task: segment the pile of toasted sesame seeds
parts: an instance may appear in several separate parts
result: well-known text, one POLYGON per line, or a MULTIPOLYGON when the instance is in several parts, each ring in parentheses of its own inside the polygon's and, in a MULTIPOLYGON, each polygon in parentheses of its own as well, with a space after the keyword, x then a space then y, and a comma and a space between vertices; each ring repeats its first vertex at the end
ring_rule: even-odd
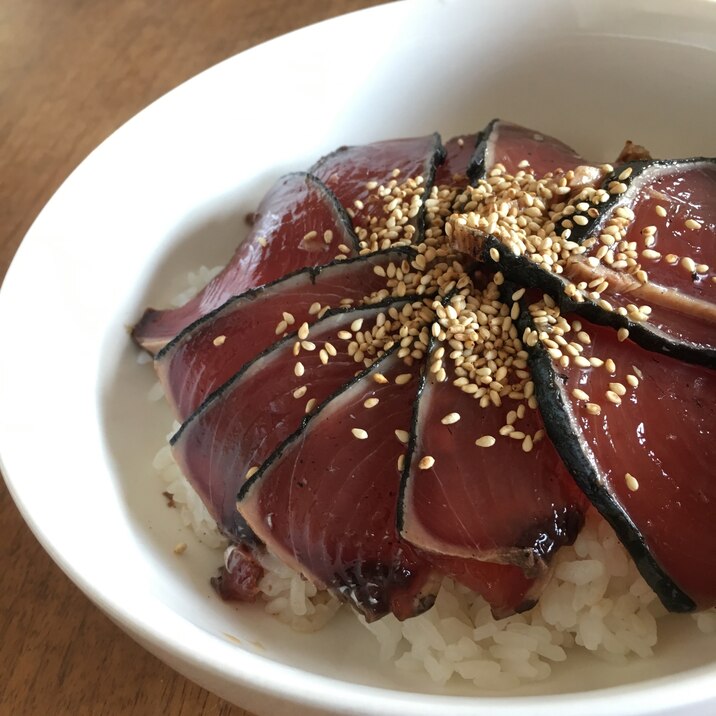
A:
MULTIPOLYGON (((564 282, 564 293, 576 302, 592 301, 604 310, 613 311, 636 322, 648 321, 652 306, 631 304, 615 307, 603 296, 610 292, 629 292, 634 298, 671 303, 679 296, 669 295, 659 286, 650 287, 648 272, 642 261, 659 261, 663 255, 654 249, 657 229, 652 224, 641 228, 642 247, 634 240, 626 239, 636 215, 629 206, 617 204, 611 211, 597 234, 579 243, 572 239, 573 230, 586 228, 600 215, 598 206, 628 192, 633 170, 628 166, 605 189, 586 186, 566 201, 552 202, 573 191, 580 169, 556 174, 549 173, 538 179, 529 172, 529 165, 524 162, 513 177, 499 163, 470 192, 467 202, 461 211, 451 216, 447 232, 465 240, 465 228, 477 230, 480 234, 494 236, 515 255, 524 256, 544 269, 561 276, 564 282)), ((687 256, 668 254, 662 258, 669 265, 678 267, 693 276, 701 276, 709 272, 710 267, 687 256)), ((703 228, 701 222, 693 217, 683 221, 684 228, 693 231, 703 228)), ((613 172, 613 166, 606 164, 599 167, 599 176, 613 172)), ((665 207, 657 203, 655 213, 662 218, 668 216, 665 207)), ((492 259, 498 261, 499 255, 495 249, 492 259)))
MULTIPOLYGON (((397 169, 387 186, 371 181, 365 185, 371 205, 382 206, 382 215, 360 219, 369 227, 355 225, 361 255, 406 245, 415 253, 401 261, 374 267, 375 274, 386 279, 384 287, 363 298, 362 305, 407 297, 409 302, 380 313, 373 327, 364 329, 359 319, 339 333, 355 362, 367 367, 398 344, 398 355, 408 366, 427 357, 429 375, 438 382, 451 381, 456 388, 473 396, 480 408, 501 407, 504 400, 516 401, 498 436, 478 436, 476 446, 492 447, 499 436, 522 437, 525 452, 543 437, 543 430, 524 437, 515 425, 528 409, 538 408, 526 350, 540 342, 557 366, 565 368, 571 364, 582 369, 604 368, 614 377, 601 401, 576 388, 571 397, 586 404, 588 413, 599 414, 605 401, 618 406, 626 393, 639 387, 638 368, 618 379, 613 359, 581 355, 591 339, 578 320, 568 322, 548 294, 528 307, 533 324, 520 335, 515 324, 520 314, 524 289, 516 290, 507 301, 500 291, 505 279, 499 271, 490 277, 469 273, 455 237, 466 227, 498 238, 514 255, 523 255, 563 279, 565 293, 577 302, 588 300, 636 321, 647 321, 652 310, 647 304, 613 307, 603 296, 617 276, 645 285, 650 279, 638 259, 655 260, 655 227, 642 228, 644 248, 625 238, 636 215, 628 206, 615 206, 597 234, 579 243, 571 239, 573 231, 584 228, 600 215, 599 206, 628 191, 632 170, 628 167, 603 189, 592 186, 614 170, 609 164, 535 176, 525 160, 513 176, 500 163, 473 187, 434 186, 424 200, 424 179, 420 176, 399 182, 397 169), (425 231, 421 243, 413 243, 423 200, 425 204, 425 231)), ((308 323, 300 327, 293 353, 312 348, 308 323)), ((284 313, 275 330, 279 335, 291 325, 291 315, 284 313)), ((321 318, 330 307, 314 304, 310 312, 321 318)), ((333 354, 327 346, 321 349, 321 362, 325 364, 333 354)), ((339 245, 337 258, 347 257, 351 249, 339 245)), ((630 333, 621 327, 617 338, 623 342, 630 333)), ((688 219, 687 228, 700 228, 699 221, 688 219)), ((363 211, 369 200, 357 202, 354 209, 363 211)), ((661 215, 666 211, 660 204, 655 209, 661 215)), ((354 301, 343 299, 341 305, 350 306, 354 301)), ((445 424, 460 419, 456 413, 445 424)), ((326 244, 333 238, 324 234, 326 244)))
MULTIPOLYGON (((355 227, 359 242, 359 253, 362 255, 393 247, 412 243, 416 230, 415 220, 422 206, 422 198, 425 189, 423 176, 411 177, 399 184, 400 169, 395 168, 392 173, 392 178, 385 186, 375 181, 368 181, 364 187, 382 203, 383 213, 379 216, 371 216, 368 222, 368 227, 362 226, 355 227)), ((355 199, 353 207, 347 207, 348 214, 353 218, 356 210, 362 211, 365 207, 363 200, 355 199)))

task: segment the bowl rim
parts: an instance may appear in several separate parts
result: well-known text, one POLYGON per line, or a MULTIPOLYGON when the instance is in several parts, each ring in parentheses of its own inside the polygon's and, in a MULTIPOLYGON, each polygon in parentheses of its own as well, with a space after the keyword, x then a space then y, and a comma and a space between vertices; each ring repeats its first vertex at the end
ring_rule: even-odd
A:
MULTIPOLYGON (((10 454, 9 435, 5 435, 0 453, 0 467, 11 495, 26 522, 43 547, 71 580, 98 606, 124 629, 154 652, 168 657, 171 652, 198 670, 209 668, 252 690, 274 697, 279 696, 306 707, 335 709, 338 697, 351 696, 371 713, 402 714, 407 707, 415 716, 434 712, 435 708, 450 708, 452 714, 513 713, 516 706, 529 702, 529 713, 541 714, 543 709, 560 704, 578 704, 584 715, 602 713, 610 708, 628 706, 632 714, 646 714, 651 706, 643 700, 646 687, 651 699, 658 699, 663 708, 702 703, 704 696, 716 697, 716 663, 667 676, 582 693, 520 696, 447 696, 423 694, 358 684, 312 673, 242 650, 240 657, 232 650, 233 662, 228 670, 224 650, 200 649, 201 658, 187 643, 197 643, 215 647, 216 641, 194 625, 172 623, 176 630, 167 629, 161 634, 153 621, 163 606, 158 601, 145 612, 133 612, 95 585, 88 574, 82 572, 55 547, 41 524, 25 505, 15 482, 15 467, 4 457, 10 454), (269 671, 258 678, 255 670, 269 671), (191 641, 184 639, 191 632, 191 641)), ((0 291, 0 315, 9 301, 7 287, 24 265, 27 248, 35 239, 37 225, 50 209, 72 186, 79 171, 106 146, 138 123, 169 97, 186 93, 220 67, 226 67, 276 47, 310 28, 336 28, 356 15, 376 16, 394 13, 410 4, 436 5, 441 0, 401 0, 390 5, 380 5, 326 20, 275 38, 218 63, 179 85, 142 110, 106 139, 72 172, 56 191, 30 227, 9 268, 0 291)), ((689 0, 678 5, 682 13, 697 6, 716 6, 716 0, 689 0)), ((170 621, 179 617, 169 612, 170 621)))

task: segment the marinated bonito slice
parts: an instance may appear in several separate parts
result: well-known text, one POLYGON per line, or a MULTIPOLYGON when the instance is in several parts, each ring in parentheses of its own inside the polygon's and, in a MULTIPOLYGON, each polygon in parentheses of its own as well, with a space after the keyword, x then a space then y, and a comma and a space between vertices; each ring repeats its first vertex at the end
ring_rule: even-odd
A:
MULTIPOLYGON (((492 197, 475 211, 451 217, 451 243, 457 249, 500 270, 507 279, 526 287, 540 287, 556 300, 564 313, 574 311, 590 320, 628 330, 633 340, 646 348, 706 366, 716 366, 716 310, 713 299, 716 288, 713 272, 716 225, 716 162, 696 159, 673 162, 642 162, 618 168, 605 178, 602 188, 586 187, 565 203, 551 207, 530 206, 530 218, 519 225, 510 217, 488 216, 489 205, 505 204, 501 197, 492 197)), ((505 191, 519 191, 521 180, 503 175, 505 191)), ((536 190, 552 192, 559 188, 551 182, 540 182, 536 190)))
POLYGON ((163 310, 147 309, 133 330, 132 337, 141 347, 154 354, 183 329, 203 315, 220 306, 231 297, 278 279, 301 268, 326 264, 332 261, 339 252, 340 245, 346 247, 348 254, 353 255, 357 247, 357 241, 347 214, 330 190, 317 178, 305 173, 294 173, 282 177, 265 196, 258 208, 250 235, 239 245, 230 262, 198 295, 179 308, 163 310))
POLYGON ((444 149, 437 133, 423 137, 383 141, 364 145, 343 147, 319 160, 310 171, 322 180, 334 192, 351 216, 362 248, 387 248, 398 242, 414 243, 421 233, 424 213, 424 201, 430 193, 436 168, 444 159, 444 149), (395 208, 401 208, 400 216, 395 215, 395 208))
POLYGON ((482 132, 468 169, 468 176, 472 183, 485 178, 492 167, 500 163, 510 175, 522 170, 533 173, 537 178, 549 173, 563 173, 583 167, 572 179, 572 186, 595 181, 600 177, 601 173, 598 167, 592 167, 570 147, 554 138, 519 125, 496 119, 490 122, 482 132))
MULTIPOLYGON (((437 372, 428 371, 416 408, 410 458, 403 477, 399 515, 402 537, 417 547, 435 553, 517 566, 530 578, 544 575, 555 552, 563 545, 572 543, 581 529, 586 501, 575 485, 550 441, 546 439, 540 415, 524 397, 525 383, 513 385, 513 392, 523 398, 503 398, 494 403, 489 396, 497 397, 494 377, 489 376, 489 369, 477 369, 487 377, 485 384, 459 379, 446 355, 446 345, 436 340, 428 363, 432 366, 447 365, 444 381, 437 380, 437 372)), ((499 382, 506 383, 508 373, 505 369, 499 382)))
POLYGON ((716 160, 695 159, 675 162, 642 162, 619 167, 606 179, 603 189, 616 199, 593 219, 587 215, 582 230, 584 236, 574 235, 588 249, 584 254, 572 257, 565 267, 564 274, 573 284, 590 283, 601 277, 604 283, 598 287, 599 298, 595 302, 606 300, 614 310, 630 321, 623 326, 642 335, 645 331, 664 344, 664 352, 679 352, 679 345, 712 356, 712 365, 716 365, 716 166, 716 160))
POLYGON ((413 254, 407 249, 397 249, 332 263, 325 266, 307 268, 267 285, 232 298, 185 329, 155 356, 155 367, 168 400, 181 421, 191 414, 211 392, 218 388, 244 365, 284 335, 307 331, 304 323, 311 324, 330 309, 344 305, 348 300, 358 305, 386 287, 385 271, 375 272, 376 267, 383 268, 392 264, 400 265, 413 254))
MULTIPOLYGON (((364 368, 363 362, 349 353, 349 345, 342 333, 356 321, 361 321, 369 331, 388 307, 377 306, 339 311, 316 322, 302 341, 293 336, 285 337, 246 365, 207 399, 191 416, 172 439, 173 454, 184 474, 201 497, 224 533, 237 540, 247 535, 246 525, 236 510, 236 495, 247 477, 261 465, 278 445, 298 429, 308 413, 344 385, 352 381, 356 372, 364 368)), ((400 309, 405 301, 389 304, 400 309)))
POLYGON ((424 559, 442 574, 446 575, 483 597, 490 606, 494 618, 501 619, 532 608, 538 600, 547 577, 533 578, 527 577, 521 568, 513 565, 486 562, 468 558, 455 557, 419 550, 424 559))
POLYGON ((396 501, 399 484, 398 460, 404 453, 404 445, 394 432, 409 427, 418 373, 417 365, 409 368, 392 352, 355 379, 347 388, 327 403, 279 448, 243 486, 238 496, 238 510, 271 552, 316 584, 327 588, 351 604, 371 621, 392 612, 401 620, 418 614, 431 606, 435 587, 430 565, 398 537, 396 526, 396 501))
MULTIPOLYGON (((560 316, 555 322, 566 345, 536 341, 530 360, 537 396, 547 432, 579 486, 614 528, 641 572, 667 608, 677 612, 716 605, 716 524, 713 513, 716 502, 716 482, 712 454, 715 420, 716 371, 643 349, 610 328, 587 323, 572 314, 569 322, 560 316)), ((545 323, 537 330, 526 328, 528 343, 540 333, 551 335, 545 323)))

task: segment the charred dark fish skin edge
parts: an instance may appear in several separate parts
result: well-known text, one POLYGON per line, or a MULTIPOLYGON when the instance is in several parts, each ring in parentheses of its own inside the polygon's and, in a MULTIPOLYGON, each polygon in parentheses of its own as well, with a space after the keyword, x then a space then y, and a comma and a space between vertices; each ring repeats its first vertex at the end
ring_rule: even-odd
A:
POLYGON ((555 300, 562 314, 572 313, 582 316, 594 323, 618 329, 623 328, 628 329, 630 338, 647 350, 659 353, 690 363, 716 369, 716 348, 703 347, 693 343, 674 339, 648 328, 642 323, 633 321, 615 311, 607 311, 588 298, 581 302, 575 302, 564 293, 565 282, 556 274, 543 270, 539 266, 523 256, 517 256, 504 246, 500 240, 490 235, 486 235, 483 248, 478 260, 496 270, 500 270, 508 280, 527 288, 536 288, 550 295, 555 300), (489 252, 494 248, 499 252, 499 260, 494 262, 489 252))
MULTIPOLYGON (((230 378, 206 397, 198 407, 188 416, 170 439, 169 443, 172 449, 181 438, 183 433, 217 401, 221 399, 243 375, 257 363, 274 351, 289 343, 295 342, 296 332, 279 339, 266 348, 245 364, 230 378)), ((424 296, 407 296, 402 298, 393 297, 374 304, 370 304, 331 309, 320 319, 313 324, 315 326, 328 319, 338 315, 350 315, 354 313, 375 310, 418 300, 423 300, 424 296)), ((247 544, 254 547, 263 543, 240 515, 242 522, 237 527, 237 533, 228 532, 219 526, 221 530, 232 542, 247 544)), ((299 431, 305 428, 307 417, 300 423, 299 431)))
POLYGON ((205 314, 187 326, 159 351, 154 358, 155 362, 160 362, 179 343, 205 322, 209 321, 237 301, 258 296, 267 289, 275 287, 283 282, 301 275, 306 275, 310 277, 311 283, 315 285, 317 277, 326 269, 343 267, 372 258, 397 254, 403 254, 406 259, 412 260, 417 252, 409 246, 399 246, 399 247, 382 250, 365 255, 356 256, 343 260, 335 260, 322 265, 303 268, 289 273, 278 279, 254 288, 249 289, 228 299, 225 303, 205 314))
POLYGON ((442 142, 441 136, 437 131, 432 134, 433 140, 433 152, 429 161, 427 174, 424 178, 424 184, 425 188, 421 198, 421 205, 416 218, 416 241, 413 243, 421 243, 424 237, 425 229, 426 201, 429 197, 433 187, 438 166, 444 162, 447 156, 447 152, 442 142))
MULTIPOLYGON (((716 164, 716 159, 709 157, 691 157, 680 159, 666 159, 639 160, 618 164, 611 173, 606 174, 601 183, 601 188, 608 192, 608 187, 611 182, 618 181, 626 185, 627 189, 646 171, 653 168, 661 168, 665 169, 702 163, 716 164), (631 169, 632 173, 626 178, 622 179, 618 178, 627 169, 631 169)), ((610 194, 607 201, 599 204, 599 215, 593 219, 587 216, 588 223, 582 226, 577 224, 571 227, 570 240, 579 244, 583 243, 586 239, 599 233, 612 209, 623 200, 623 194, 610 194)))
MULTIPOLYGON (((568 516, 561 520, 555 513, 555 523, 558 531, 552 536, 537 526, 535 530, 524 533, 523 538, 514 548, 524 550, 524 560, 519 562, 505 561, 504 564, 511 564, 522 569, 526 577, 536 579, 544 575, 555 555, 561 546, 573 544, 584 523, 583 514, 576 520, 570 520, 568 516), (545 546, 546 540, 555 545, 555 539, 562 531, 567 539, 560 541, 556 549, 545 546)), ((410 543, 410 540, 402 535, 405 525, 405 500, 408 483, 411 478, 411 468, 416 447, 420 404, 428 378, 429 361, 426 357, 419 375, 405 456, 405 462, 401 475, 399 487, 396 517, 398 535, 410 543)), ((430 356, 438 340, 431 333, 425 356, 430 356)), ((447 304, 452 296, 459 291, 455 289, 442 300, 443 305, 447 304)), ((512 289, 508 294, 501 290, 502 299, 506 299, 516 289, 512 289)), ((538 600, 531 600, 533 604, 538 600)))
MULTIPOLYGON (((308 182, 315 184, 331 206, 337 221, 351 242, 353 251, 357 254, 359 250, 359 241, 349 215, 334 193, 320 179, 309 172, 296 171, 285 174, 277 179, 277 183, 288 178, 301 177, 308 182)), ((163 351, 171 343, 190 326, 186 327, 170 341, 154 354, 148 349, 142 346, 140 342, 136 337, 136 332, 157 309, 147 308, 138 321, 134 323, 130 333, 132 339, 141 349, 146 351, 156 359, 163 351)), ((301 268, 276 280, 279 281, 292 275, 302 270, 301 268)), ((250 290, 256 290, 262 287, 270 285, 277 281, 273 281, 256 287, 250 290)), ((254 213, 252 227, 258 217, 254 213)), ((220 310, 220 306, 213 310, 220 310)))
MULTIPOLYGON (((326 406, 370 373, 390 356, 399 350, 399 345, 395 345, 374 361, 369 367, 365 368, 358 373, 349 381, 336 390, 304 417, 299 427, 284 440, 275 449, 252 476, 244 482, 237 496, 237 502, 241 502, 254 483, 258 482, 270 465, 281 456, 290 443, 299 437, 314 417, 318 416, 326 406)), ((416 298, 415 296, 393 299, 390 305, 397 303, 407 303, 416 298)), ((226 387, 222 386, 206 400, 213 399, 226 387)), ((357 308, 348 308, 346 312, 355 311, 357 308)), ((172 438, 173 442, 179 433, 172 438)))
MULTIPOLYGON (((185 429, 228 390, 257 362, 279 348, 296 340, 296 333, 294 332, 279 339, 266 348, 245 364, 231 377, 206 397, 202 403, 190 414, 177 431, 169 440, 172 447, 180 438, 185 429)), ((353 313, 380 309, 412 302, 425 300, 425 296, 409 295, 402 297, 390 297, 380 302, 358 306, 338 307, 327 311, 322 318, 315 322, 312 326, 320 326, 321 322, 338 315, 349 315, 353 313)), ((286 439, 288 440, 303 430, 307 421, 311 416, 320 411, 325 404, 341 393, 345 388, 354 383, 358 376, 331 395, 304 418, 298 430, 286 439)), ((361 375, 369 371, 372 366, 361 371, 361 375)), ((262 473, 262 467, 256 474, 262 473)), ((392 349, 384 354, 392 353, 392 349)), ((384 356, 380 357, 381 362, 384 356)))
POLYGON ((467 173, 468 181, 469 185, 474 185, 479 179, 484 178, 486 171, 485 165, 487 145, 493 130, 496 124, 501 121, 499 118, 493 118, 478 135, 476 140, 475 147, 471 158, 468 164, 467 173))
MULTIPOLYGON (((302 420, 301 426, 284 440, 261 465, 257 471, 250 478, 245 481, 237 495, 237 508, 255 484, 262 478, 264 474, 302 434, 313 419, 318 417, 323 410, 334 400, 373 372, 383 363, 398 352, 399 344, 387 351, 370 365, 364 369, 327 398, 302 420)), ((390 613, 390 609, 377 613, 366 611, 366 605, 359 602, 356 598, 356 593, 350 582, 343 581, 330 587, 331 591, 338 594, 345 601, 361 612, 368 622, 374 621, 390 613)), ((418 615, 431 607, 434 600, 424 595, 418 598, 413 616, 418 615)), ((369 604, 379 606, 382 610, 387 604, 385 600, 374 598, 370 593, 370 584, 365 584, 360 590, 369 597, 369 604)), ((412 297, 406 297, 393 302, 405 301, 409 303, 412 297)))
MULTIPOLYGON (((619 504, 600 482, 597 472, 580 446, 579 438, 569 417, 570 411, 566 404, 559 384, 560 378, 546 350, 539 343, 534 346, 524 346, 529 356, 528 360, 535 388, 535 393, 547 434, 577 484, 600 513, 612 527, 634 561, 639 571, 667 609, 673 612, 690 612, 696 608, 694 601, 676 585, 651 554, 640 531, 619 504)), ((521 336, 526 328, 535 329, 524 304, 517 323, 521 336)))
MULTIPOLYGON (((585 298, 583 302, 574 302, 564 292, 565 282, 555 274, 544 270, 524 256, 516 256, 504 246, 500 240, 490 235, 486 235, 481 256, 476 258, 496 270, 501 270, 508 279, 528 288, 538 288, 549 294, 557 303, 562 313, 576 313, 595 323, 617 329, 626 328, 634 341, 646 349, 676 358, 683 361, 716 369, 716 349, 673 338, 615 312, 606 310, 590 299, 585 298), (499 261, 494 261, 490 256, 490 251, 493 247, 499 252, 499 261)), ((693 157, 685 159, 663 160, 643 160, 623 163, 604 177, 601 187, 606 189, 611 181, 616 181, 626 168, 632 168, 632 175, 621 181, 628 186, 646 170, 656 166, 666 168, 699 163, 716 163, 716 159, 707 157, 693 157)), ((599 232, 614 206, 622 200, 620 195, 611 195, 608 201, 600 204, 598 217, 589 220, 586 226, 573 225, 570 240, 580 243, 599 232)), ((469 166, 468 177, 471 184, 483 178, 486 174, 485 157, 487 143, 494 126, 499 120, 494 118, 481 133, 469 166)))

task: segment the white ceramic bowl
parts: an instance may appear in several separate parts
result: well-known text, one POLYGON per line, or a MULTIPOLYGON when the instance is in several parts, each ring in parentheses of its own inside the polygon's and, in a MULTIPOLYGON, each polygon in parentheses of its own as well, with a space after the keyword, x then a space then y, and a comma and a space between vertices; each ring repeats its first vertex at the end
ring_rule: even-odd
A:
POLYGON ((432 716, 557 714, 712 714, 716 712, 716 642, 675 620, 665 627, 657 657, 619 669, 583 657, 563 665, 548 682, 490 699, 463 689, 438 689, 378 665, 371 637, 344 617, 317 635, 295 635, 254 608, 230 609, 213 595, 207 581, 216 568, 216 555, 194 543, 165 503, 150 463, 171 422, 166 407, 145 402, 152 370, 138 364, 125 329, 148 303, 161 304, 179 288, 175 277, 196 265, 225 262, 245 230, 243 218, 278 174, 306 166, 338 145, 440 130, 444 136, 480 128, 495 115, 559 136, 589 156, 612 157, 627 136, 666 156, 715 153, 716 141, 716 4, 705 0, 551 0, 422 0, 394 3, 313 26, 245 52, 187 82, 138 115, 91 154, 47 204, 23 242, 0 293, 0 320, 6 340, 0 353, 0 435, 3 470, 11 490, 28 523, 57 563, 111 618, 170 665, 219 694, 261 714, 310 713, 432 716), (181 560, 171 553, 179 540, 191 543, 181 560))

